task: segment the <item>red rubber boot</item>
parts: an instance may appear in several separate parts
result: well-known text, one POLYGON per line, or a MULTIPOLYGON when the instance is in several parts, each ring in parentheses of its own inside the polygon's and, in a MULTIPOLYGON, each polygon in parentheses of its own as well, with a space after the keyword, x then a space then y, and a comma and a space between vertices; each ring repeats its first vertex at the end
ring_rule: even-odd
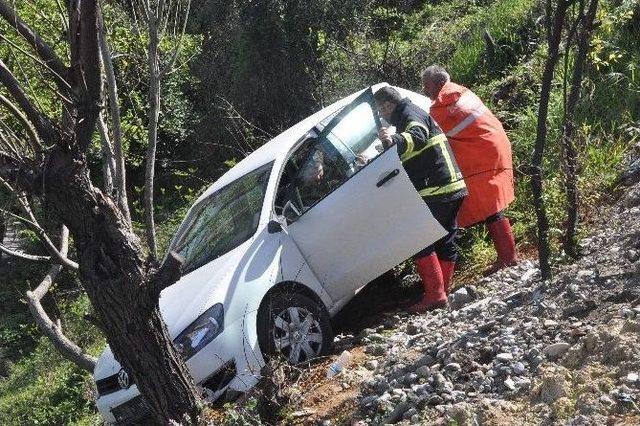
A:
POLYGON ((430 310, 446 307, 447 303, 447 294, 446 296, 443 276, 439 261, 435 253, 416 259, 415 263, 418 274, 421 278, 424 290, 424 294, 420 302, 409 307, 408 311, 414 313, 423 313, 430 310))
POLYGON ((444 283, 445 292, 447 296, 449 295, 453 276, 455 267, 455 262, 443 260, 440 259, 439 261, 442 272, 444 283))
POLYGON ((494 264, 484 271, 483 275, 487 276, 494 273, 503 268, 517 264, 518 261, 515 249, 515 243, 513 233, 508 218, 502 218, 487 225, 488 230, 495 247, 497 254, 497 259, 494 264))

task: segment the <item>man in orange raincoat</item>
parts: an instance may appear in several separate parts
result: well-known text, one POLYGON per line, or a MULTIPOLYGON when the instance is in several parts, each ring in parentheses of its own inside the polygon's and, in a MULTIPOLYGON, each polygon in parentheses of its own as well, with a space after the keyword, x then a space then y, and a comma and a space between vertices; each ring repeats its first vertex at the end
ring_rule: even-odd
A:
POLYGON ((472 91, 450 81, 449 75, 443 67, 432 65, 425 69, 422 75, 423 91, 433 102, 429 113, 446 135, 468 188, 469 194, 463 203, 457 217, 460 227, 467 227, 483 222, 487 227, 497 252, 497 261, 484 273, 487 275, 507 266, 514 265, 517 261, 513 233, 508 219, 504 216, 503 211, 514 199, 514 191, 511 144, 500 122, 472 91))

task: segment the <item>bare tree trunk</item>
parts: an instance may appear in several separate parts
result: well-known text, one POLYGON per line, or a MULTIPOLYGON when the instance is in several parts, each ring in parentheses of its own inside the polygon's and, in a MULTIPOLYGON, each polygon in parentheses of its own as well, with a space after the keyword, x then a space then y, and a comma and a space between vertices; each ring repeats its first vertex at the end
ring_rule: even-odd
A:
POLYGON ((559 50, 566 11, 569 4, 569 0, 560 0, 554 10, 552 6, 552 0, 547 0, 546 11, 553 10, 553 20, 547 28, 548 52, 542 79, 541 92, 539 104, 535 147, 532 160, 531 182, 538 227, 538 252, 542 279, 551 279, 550 252, 550 247, 548 239, 549 222, 546 212, 543 191, 543 184, 544 174, 542 164, 547 134, 547 122, 548 110, 554 72, 559 56, 559 50))
POLYGON ((99 37, 101 57, 105 72, 107 90, 113 134, 113 139, 115 168, 114 183, 118 205, 124 216, 128 225, 131 226, 131 219, 126 188, 126 182, 125 163, 123 147, 120 112, 117 83, 110 50, 107 41, 103 23, 100 18, 99 29, 99 37))
POLYGON ((159 293, 164 286, 176 280, 180 273, 180 265, 173 263, 168 271, 162 269, 158 272, 141 258, 142 251, 137 238, 131 231, 117 206, 89 182, 84 159, 58 148, 51 155, 46 170, 46 198, 49 211, 69 226, 78 251, 80 277, 95 310, 97 321, 104 332, 116 358, 131 376, 155 414, 157 422, 166 423, 171 419, 178 421, 186 414, 193 416, 197 415, 198 392, 185 364, 179 357, 172 344, 158 307, 159 293))
POLYGON ((563 238, 563 246, 566 253, 574 258, 578 256, 576 237, 578 219, 579 195, 577 184, 578 176, 578 154, 574 140, 576 136, 575 127, 575 112, 579 99, 586 59, 598 5, 598 0, 591 0, 585 16, 581 10, 581 28, 578 34, 576 56, 572 74, 571 87, 567 103, 566 112, 563 123, 561 138, 565 163, 565 193, 567 201, 567 214, 566 229, 563 238))
MULTIPOLYGON (((42 305, 41 301, 64 266, 57 264, 52 266, 50 270, 35 290, 27 292, 27 296, 29 307, 38 327, 44 335, 46 335, 59 352, 67 359, 79 367, 91 373, 93 372, 96 362, 95 358, 83 352, 81 348, 65 336, 62 330, 60 323, 54 323, 47 314, 42 305)), ((66 257, 68 250, 68 238, 69 234, 67 228, 63 225, 60 247, 60 252, 66 257)))
MULTIPOLYGON (((178 356, 161 316, 158 303, 160 291, 180 278, 181 260, 171 255, 159 269, 151 262, 144 262, 140 244, 123 213, 110 197, 91 184, 86 151, 90 148, 100 110, 102 91, 99 34, 99 6, 97 0, 74 0, 69 3, 69 25, 70 67, 65 66, 46 43, 20 20, 4 0, 0 0, 0 16, 11 26, 36 50, 36 54, 51 67, 54 73, 49 78, 56 83, 61 94, 64 113, 61 125, 35 107, 9 68, 0 59, 0 82, 33 126, 39 137, 49 148, 43 164, 33 162, 32 169, 14 170, 0 167, 0 172, 13 177, 19 176, 20 189, 34 194, 37 188, 43 195, 47 211, 56 219, 68 227, 77 249, 80 279, 96 312, 96 322, 101 326, 116 358, 132 377, 159 423, 181 422, 184 415, 196 416, 198 412, 198 392, 183 360, 178 356)), ((8 161, 0 152, 0 161, 8 161)))
MULTIPOLYGON (((157 252, 156 237, 154 215, 154 189, 155 167, 159 113, 160 107, 160 74, 158 52, 159 45, 158 34, 158 26, 157 17, 152 10, 149 15, 149 37, 150 37, 148 53, 149 87, 148 100, 149 100, 148 125, 148 144, 146 156, 145 181, 144 201, 145 211, 145 219, 147 242, 150 253, 153 258, 157 258, 157 252)), ((160 10, 161 5, 157 8, 160 10)))

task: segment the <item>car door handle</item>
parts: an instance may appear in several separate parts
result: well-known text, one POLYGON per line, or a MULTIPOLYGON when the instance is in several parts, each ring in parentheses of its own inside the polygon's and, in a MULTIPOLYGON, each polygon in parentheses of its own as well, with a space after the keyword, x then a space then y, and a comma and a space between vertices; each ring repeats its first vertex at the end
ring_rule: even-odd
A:
POLYGON ((385 184, 387 182, 395 177, 400 173, 399 169, 396 169, 390 172, 379 181, 378 181, 376 185, 378 188, 385 184))

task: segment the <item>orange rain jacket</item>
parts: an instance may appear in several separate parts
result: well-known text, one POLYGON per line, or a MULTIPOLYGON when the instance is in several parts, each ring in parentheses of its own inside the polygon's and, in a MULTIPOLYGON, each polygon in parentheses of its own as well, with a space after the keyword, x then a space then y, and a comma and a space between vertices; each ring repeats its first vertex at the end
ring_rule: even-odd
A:
POLYGON ((504 209, 514 200, 514 192, 511 144, 500 122, 472 91, 454 83, 448 82, 442 88, 437 98, 431 106, 430 114, 447 136, 454 154, 467 186, 469 194, 464 201, 458 215, 459 226, 466 227, 475 224, 504 209))

